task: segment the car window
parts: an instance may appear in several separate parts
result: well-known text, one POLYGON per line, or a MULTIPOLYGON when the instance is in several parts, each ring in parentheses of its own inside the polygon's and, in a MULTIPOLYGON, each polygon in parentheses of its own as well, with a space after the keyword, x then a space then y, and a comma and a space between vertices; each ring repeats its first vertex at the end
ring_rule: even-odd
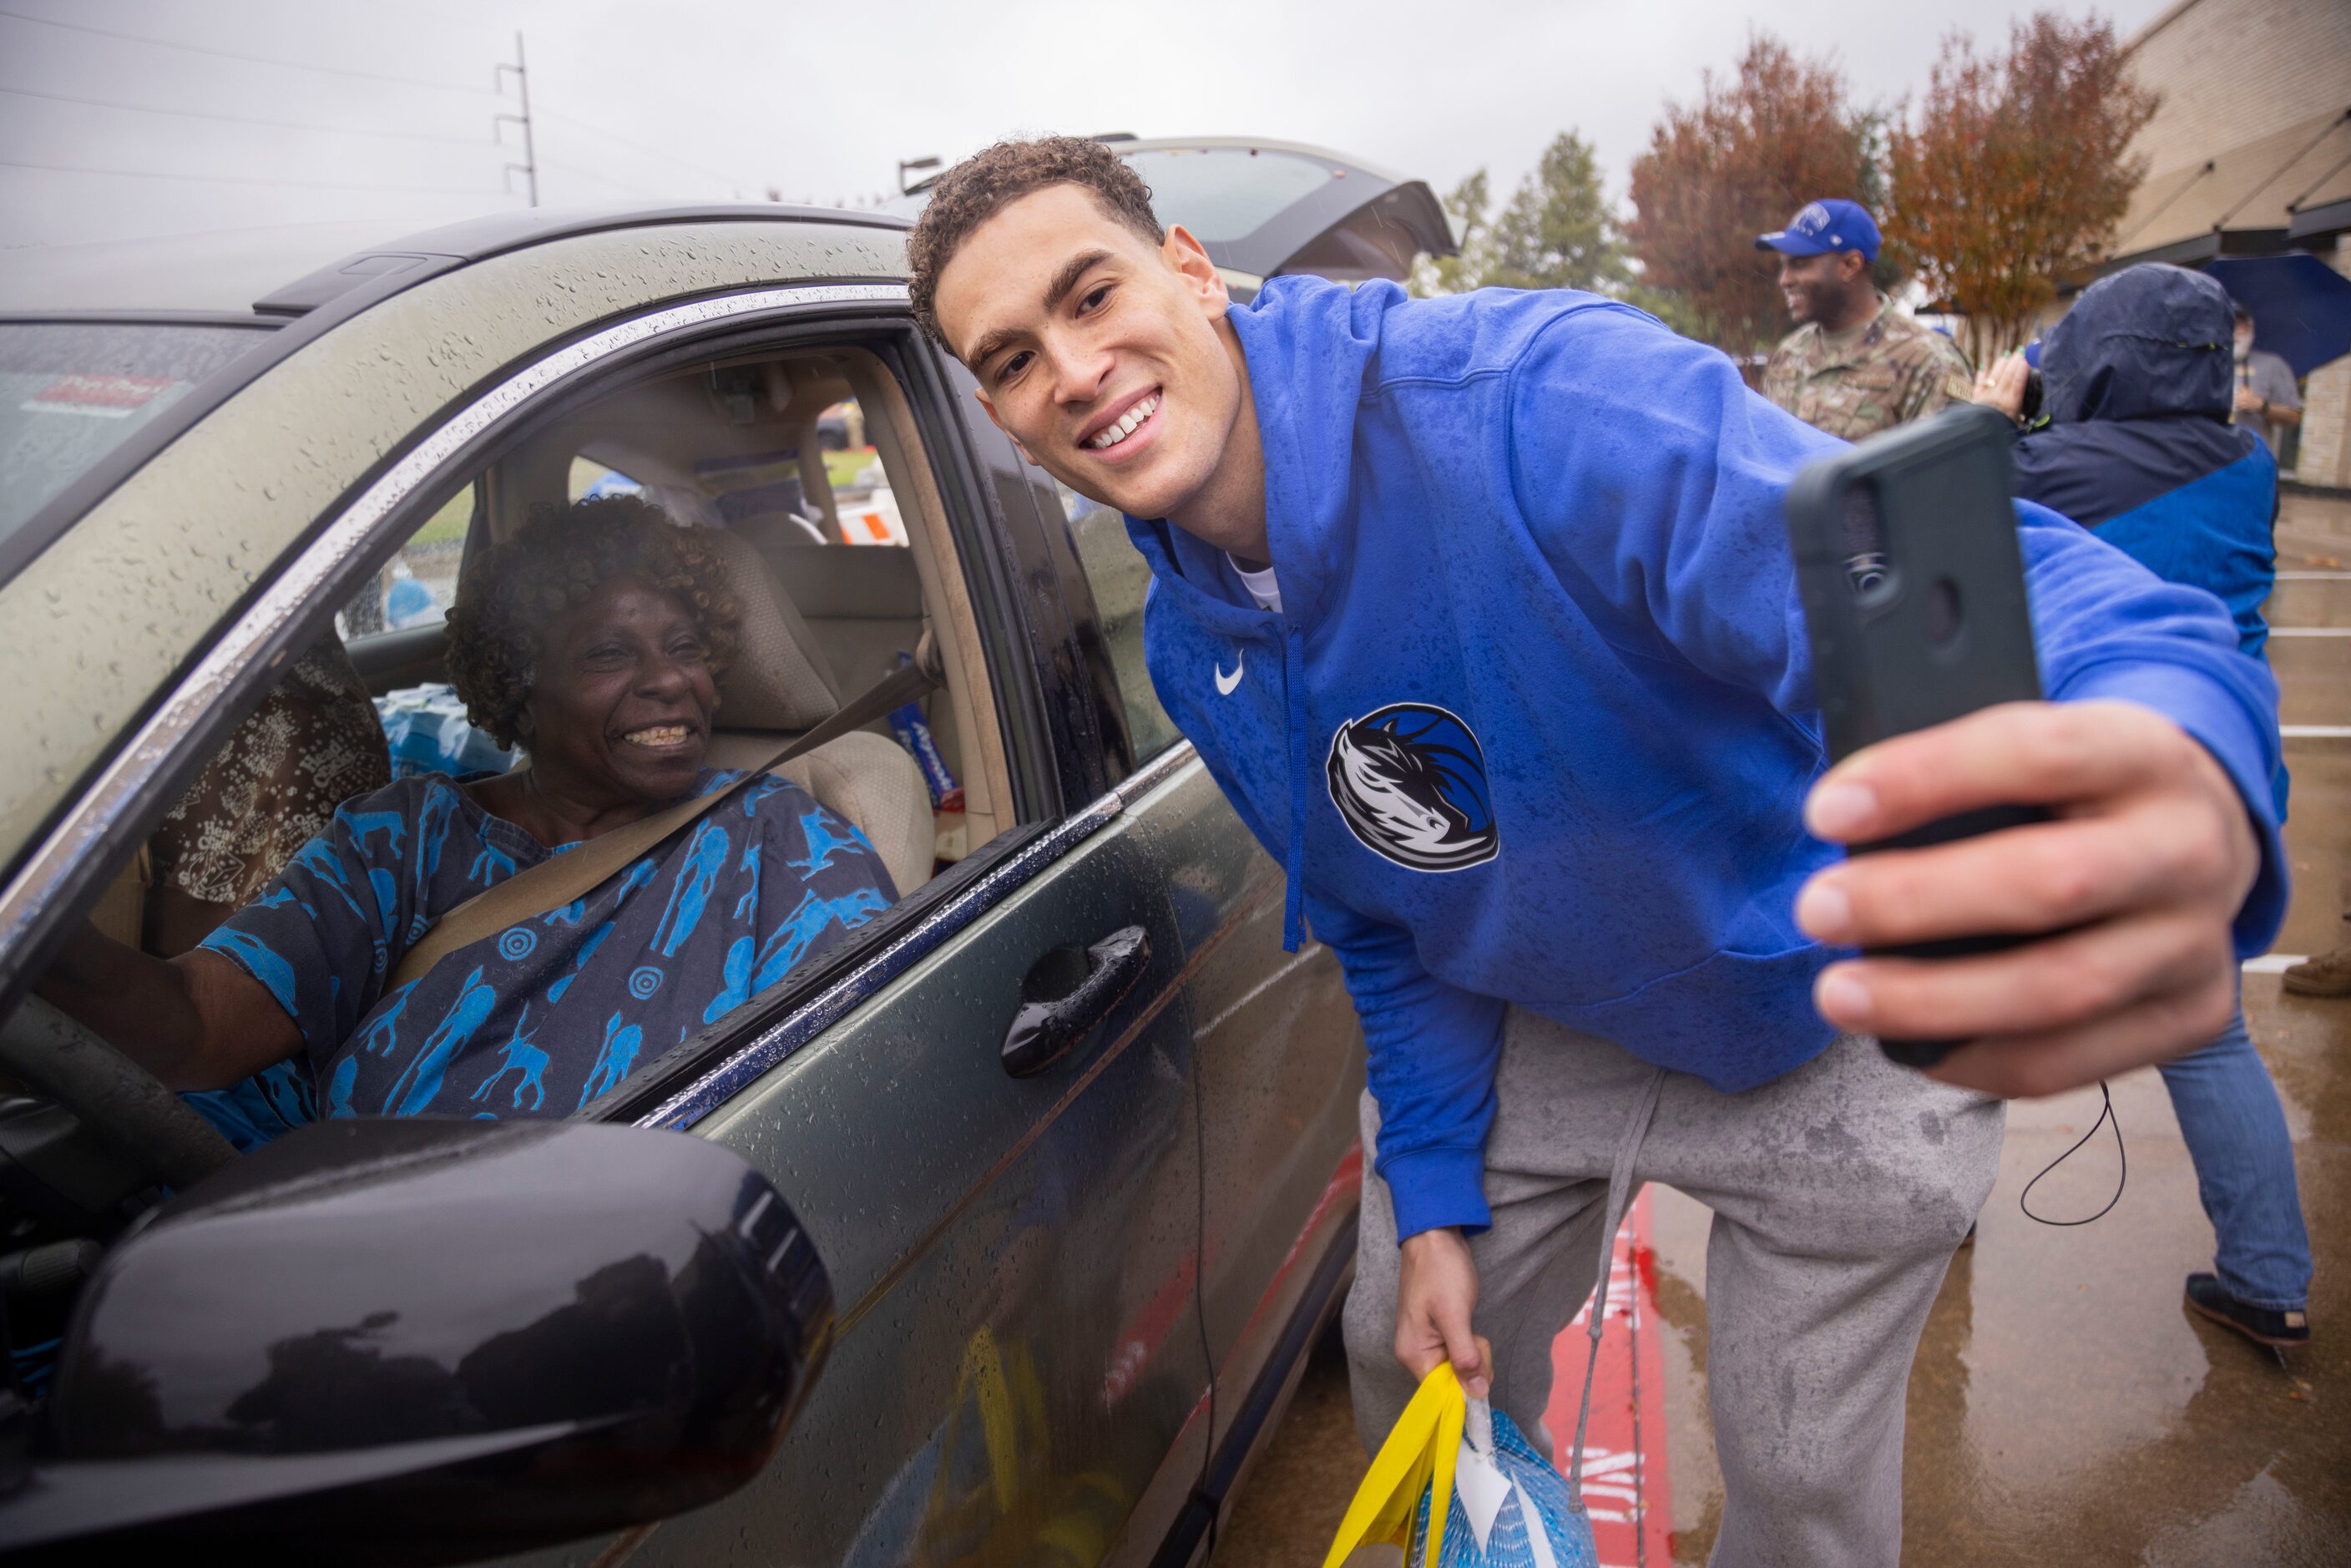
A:
POLYGON ((477 498, 476 486, 469 484, 433 514, 375 575, 346 604, 336 619, 337 628, 347 644, 356 644, 371 636, 435 624, 444 620, 455 597, 456 580, 477 498))
POLYGON ((830 541, 853 546, 904 546, 909 543, 904 523, 877 448, 868 440, 862 412, 853 398, 831 406, 820 414, 817 430, 821 450, 823 475, 831 493, 833 527, 830 541))
POLYGON ((1180 736, 1158 701, 1144 664, 1143 635, 1144 604, 1150 580, 1150 570, 1129 538, 1120 512, 1087 498, 1055 479, 1054 484, 1072 546, 1092 591, 1101 631, 1112 661, 1137 764, 1162 751, 1180 736))
POLYGON ((574 501, 608 496, 643 496, 646 490, 643 485, 625 473, 585 456, 575 456, 571 462, 569 478, 569 498, 574 501))
POLYGON ((265 340, 262 334, 242 328, 164 324, 0 322, 0 539, 12 533, 38 509, 203 380, 265 340))

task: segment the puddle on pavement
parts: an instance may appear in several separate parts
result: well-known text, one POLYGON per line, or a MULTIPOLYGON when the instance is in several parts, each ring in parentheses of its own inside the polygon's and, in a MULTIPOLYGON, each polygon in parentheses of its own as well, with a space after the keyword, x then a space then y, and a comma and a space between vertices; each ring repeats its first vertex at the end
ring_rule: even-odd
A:
MULTIPOLYGON (((2011 1109, 2001 1173, 1972 1247, 1959 1251, 1928 1323, 1911 1376, 1906 1459, 1906 1564, 2305 1563, 2351 1562, 2351 1357, 2326 1337, 2282 1369, 2273 1354, 2189 1316, 2179 1303, 2184 1274, 2210 1265, 2211 1237, 2160 1078, 2147 1070, 2113 1084, 2128 1155, 2128 1186, 2115 1211, 2092 1225, 2064 1228, 2037 1225, 2016 1207, 2022 1185, 2089 1128, 2099 1109, 2095 1089, 2011 1109)), ((2343 1088, 2351 1072, 2351 1002, 2278 1004, 2275 978, 2256 977, 2247 988, 2254 1034, 2284 1087, 2320 1272, 2312 1319, 2319 1328, 2351 1323, 2351 1247, 2315 1217, 2343 1214, 2351 1200, 2343 1088)), ((1709 1212, 1678 1194, 1655 1192, 1658 1313, 1665 1322, 1676 1563, 1703 1563, 1720 1516, 1721 1487, 1705 1420, 1704 1251, 1709 1212)), ((2034 1208, 2055 1218, 2091 1213, 2111 1195, 2117 1166, 2105 1132, 2033 1190, 2034 1208)))

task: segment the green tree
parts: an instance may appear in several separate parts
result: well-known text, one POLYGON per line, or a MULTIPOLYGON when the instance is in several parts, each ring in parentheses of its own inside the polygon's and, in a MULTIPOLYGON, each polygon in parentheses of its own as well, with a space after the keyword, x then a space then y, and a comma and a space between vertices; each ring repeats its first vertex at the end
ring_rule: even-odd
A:
POLYGON ((1460 248, 1455 256, 1441 257, 1424 256, 1416 262, 1409 282, 1411 293, 1422 298, 1464 292, 1480 286, 1475 279, 1482 267, 1490 198, 1489 174, 1481 166, 1440 200, 1460 248))
POLYGON ((1487 172, 1480 168, 1443 200, 1462 245, 1459 256, 1424 262, 1414 276, 1415 291, 1423 295, 1454 293, 1488 286, 1529 289, 1569 287, 1614 294, 1628 282, 1619 224, 1604 193, 1593 149, 1573 130, 1557 136, 1499 214, 1489 220, 1490 191, 1487 172))

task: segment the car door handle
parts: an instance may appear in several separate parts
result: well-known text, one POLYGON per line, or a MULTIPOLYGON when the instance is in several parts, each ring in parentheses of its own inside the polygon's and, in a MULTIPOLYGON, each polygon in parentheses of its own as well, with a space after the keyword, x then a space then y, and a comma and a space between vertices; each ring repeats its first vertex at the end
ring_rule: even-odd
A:
POLYGON ((1126 997, 1146 968, 1152 953, 1147 934, 1142 925, 1127 925, 1084 949, 1055 948, 1033 966, 1022 981, 1023 1001, 1006 1033, 1000 1053, 1004 1070, 1011 1076, 1021 1079, 1045 1071, 1071 1050, 1126 997))

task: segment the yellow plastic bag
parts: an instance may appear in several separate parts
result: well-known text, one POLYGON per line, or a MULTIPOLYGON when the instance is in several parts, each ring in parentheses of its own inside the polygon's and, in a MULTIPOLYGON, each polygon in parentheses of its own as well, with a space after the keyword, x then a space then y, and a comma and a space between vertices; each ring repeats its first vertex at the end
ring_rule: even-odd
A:
POLYGON ((1387 1437, 1350 1505, 1323 1567, 1337 1568, 1361 1545, 1395 1544, 1412 1557, 1412 1535, 1422 1496, 1430 1497, 1428 1537, 1422 1562, 1438 1563, 1454 1484, 1454 1473, 1467 1412, 1467 1397, 1449 1362, 1440 1361, 1423 1381, 1387 1437))

